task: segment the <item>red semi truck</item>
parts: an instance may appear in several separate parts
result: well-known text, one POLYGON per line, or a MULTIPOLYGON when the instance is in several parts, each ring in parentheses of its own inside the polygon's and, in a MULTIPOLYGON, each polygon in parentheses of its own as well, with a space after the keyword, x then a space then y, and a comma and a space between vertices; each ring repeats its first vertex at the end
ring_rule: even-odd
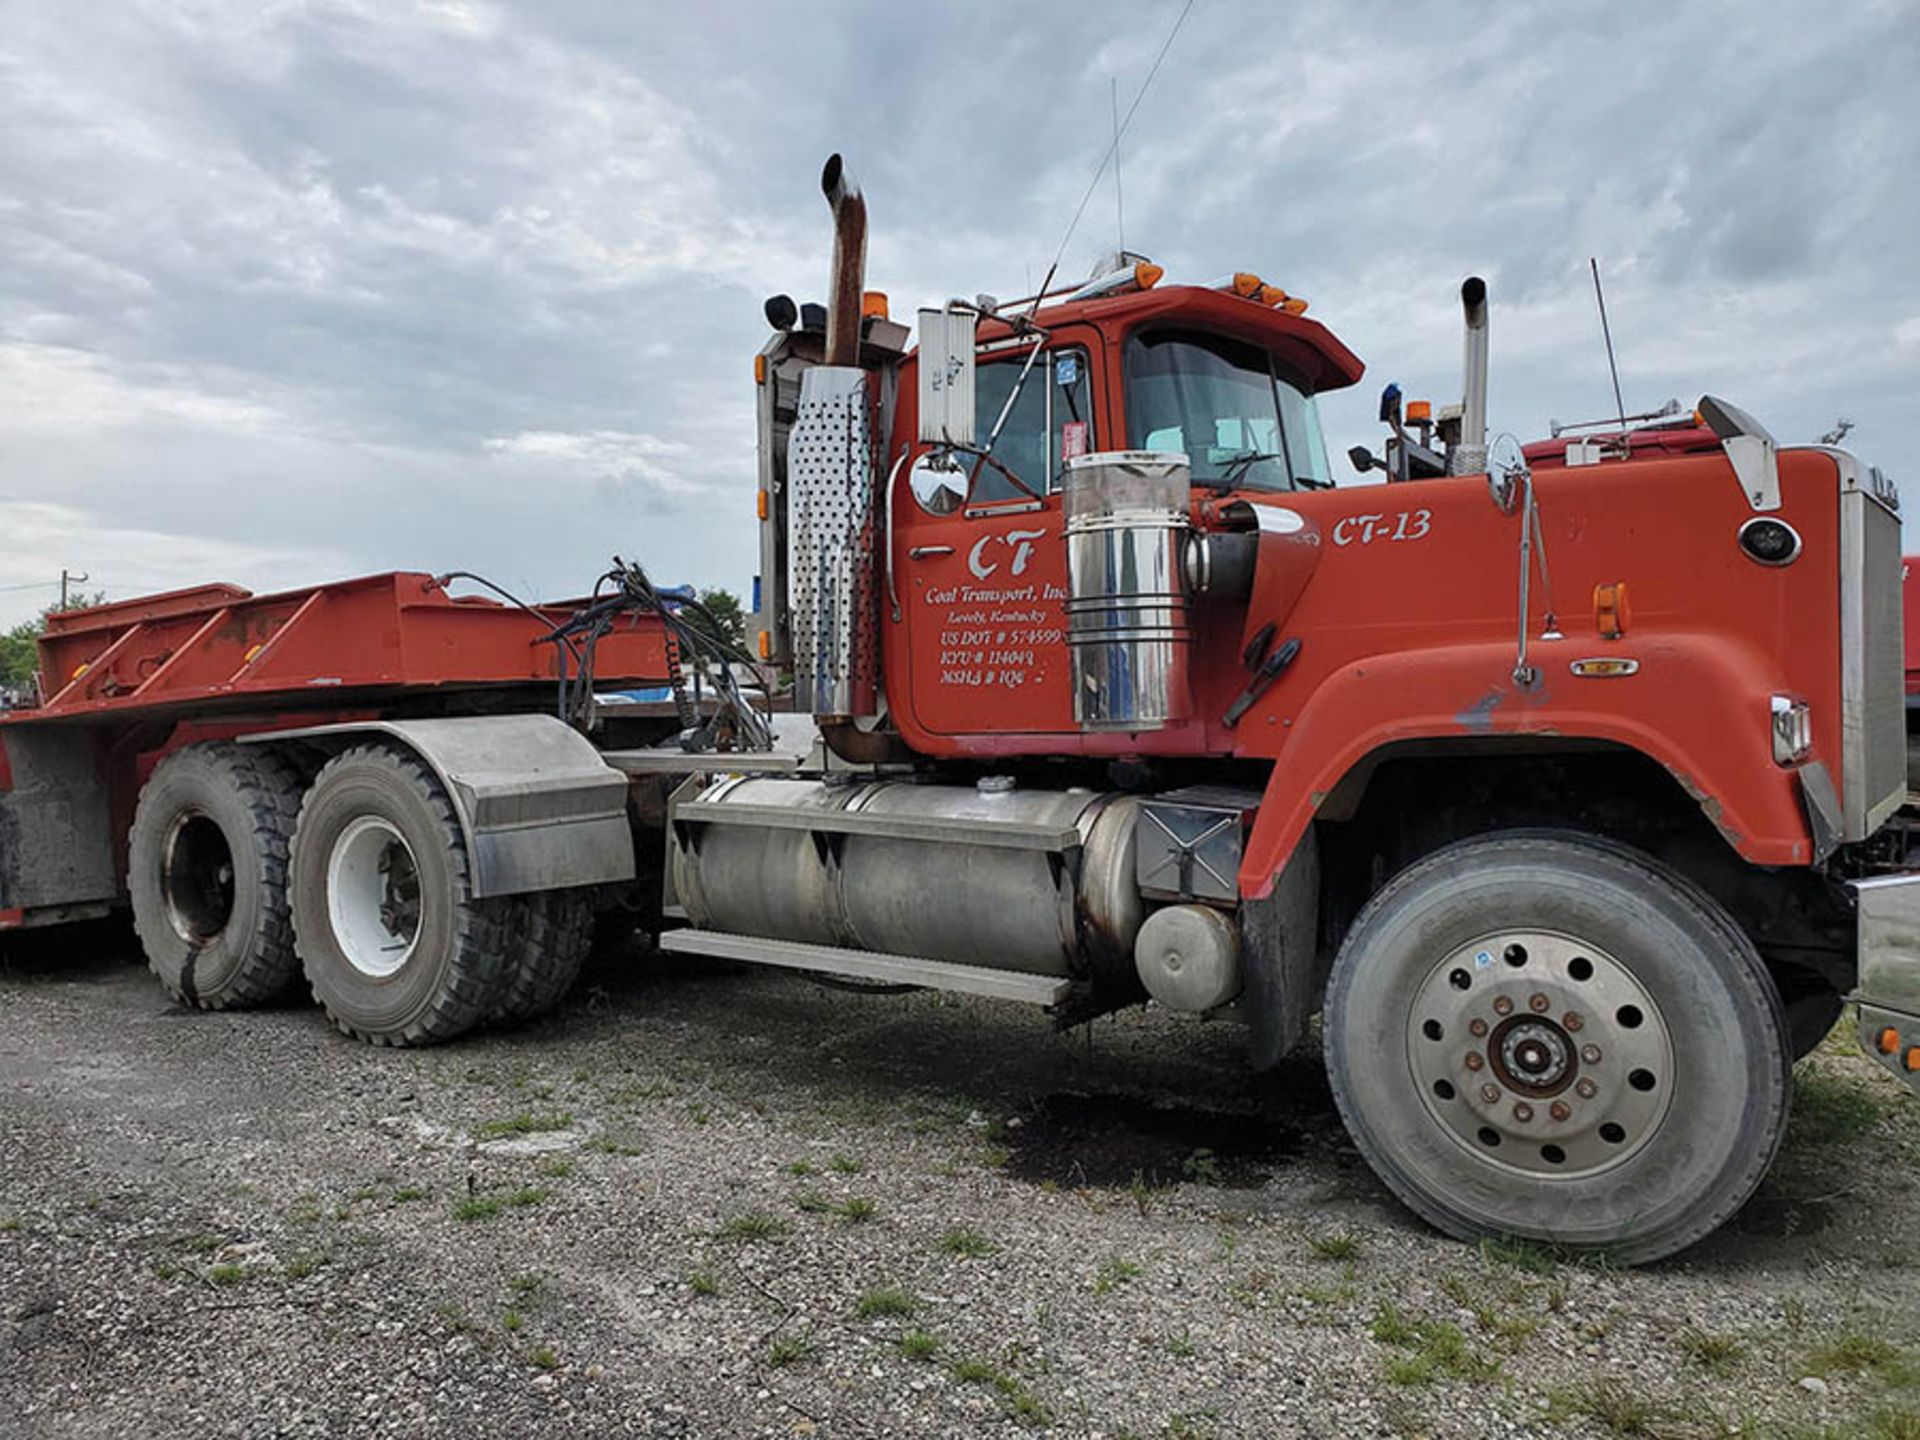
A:
POLYGON ((1255 1068, 1274 1066, 1315 1018, 1341 1114, 1367 1159, 1411 1208, 1454 1235, 1523 1235, 1643 1261, 1682 1249, 1737 1211, 1769 1166, 1785 1124, 1791 1065, 1857 996, 1868 1049, 1905 1077, 1920 1069, 1920 905, 1907 866, 1898 501, 1890 484, 1840 449, 1781 446, 1734 405, 1558 436, 1488 464, 1485 287, 1467 282, 1464 396, 1438 413, 1387 393, 1385 454, 1353 457, 1388 483, 1335 487, 1316 399, 1361 380, 1362 363, 1294 297, 1248 274, 1192 286, 1121 254, 1085 284, 1003 305, 985 296, 920 312, 916 345, 864 284, 865 203, 835 156, 822 178, 837 230, 828 303, 767 302, 774 333, 757 358, 761 582, 751 658, 715 639, 692 602, 617 564, 587 599, 535 607, 449 594, 458 578, 394 574, 268 597, 215 587, 55 617, 41 646, 42 703, 0 722, 0 924, 41 925, 128 905, 157 976, 186 1005, 255 1004, 302 978, 341 1030, 377 1044, 424 1044, 551 1007, 577 971, 598 906, 640 906, 666 950, 1029 1001, 1067 1025, 1140 1001, 1242 1021, 1255 1068), (795 716, 767 715, 748 689, 779 676, 795 716))

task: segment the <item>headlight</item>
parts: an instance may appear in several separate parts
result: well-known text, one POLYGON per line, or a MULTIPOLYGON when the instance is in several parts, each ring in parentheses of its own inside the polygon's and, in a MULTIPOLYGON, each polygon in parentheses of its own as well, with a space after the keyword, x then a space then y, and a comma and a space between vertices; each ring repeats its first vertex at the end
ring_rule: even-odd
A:
POLYGON ((1739 529, 1738 540, 1741 548, 1752 560, 1764 565, 1777 567, 1789 564, 1800 554, 1802 542, 1797 532, 1784 521, 1769 516, 1751 518, 1739 529))
POLYGON ((1796 766, 1810 756, 1812 740, 1810 707, 1807 702, 1776 694, 1770 700, 1773 759, 1781 766, 1796 766))

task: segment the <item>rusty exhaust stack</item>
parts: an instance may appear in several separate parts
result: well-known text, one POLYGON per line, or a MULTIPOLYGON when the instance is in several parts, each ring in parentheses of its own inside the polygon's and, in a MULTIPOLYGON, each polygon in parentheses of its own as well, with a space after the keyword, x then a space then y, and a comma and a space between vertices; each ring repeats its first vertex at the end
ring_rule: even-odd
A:
POLYGON ((837 153, 828 158, 821 176, 821 188, 835 216, 835 240, 832 275, 829 299, 824 362, 830 366, 857 366, 859 353, 867 230, 866 206, 860 189, 837 153))

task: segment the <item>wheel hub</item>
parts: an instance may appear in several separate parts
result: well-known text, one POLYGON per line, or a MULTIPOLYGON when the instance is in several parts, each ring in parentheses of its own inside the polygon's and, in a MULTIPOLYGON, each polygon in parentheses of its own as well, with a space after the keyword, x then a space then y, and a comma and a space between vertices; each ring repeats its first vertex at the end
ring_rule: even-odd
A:
POLYGON ((327 902, 333 937, 348 965, 370 978, 383 979, 400 971, 412 954, 421 926, 421 887, 416 858, 401 833, 383 817, 368 815, 355 819, 340 832, 329 853, 327 872, 327 902))
POLYGON ((1619 1163, 1646 1145, 1666 1116, 1674 1074, 1669 1030, 1654 999, 1622 960, 1576 937, 1541 931, 1514 931, 1485 936, 1439 959, 1416 991, 1408 1021, 1408 1057, 1424 1108, 1456 1142, 1492 1166, 1558 1177, 1586 1176, 1619 1163))

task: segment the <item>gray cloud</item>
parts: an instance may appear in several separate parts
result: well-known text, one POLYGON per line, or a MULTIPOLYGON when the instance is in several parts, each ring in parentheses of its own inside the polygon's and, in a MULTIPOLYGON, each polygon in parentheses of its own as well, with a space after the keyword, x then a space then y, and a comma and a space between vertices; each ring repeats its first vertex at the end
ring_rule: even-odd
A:
MULTIPOLYGON (((385 567, 472 567, 545 595, 577 588, 617 548, 674 577, 747 589, 754 560, 749 357, 763 337, 758 300, 774 289, 817 295, 826 275, 826 220, 813 184, 825 152, 846 151, 875 213, 870 275, 901 310, 957 292, 1015 293, 1039 278, 1107 140, 1110 75, 1131 96, 1178 7, 1170 0, 1099 12, 1026 6, 501 4, 478 0, 133 0, 107 8, 0 0, 0 522, 32 543, 0 546, 0 587, 88 568, 120 592, 219 576, 259 587, 385 567)), ((1188 279, 1250 267, 1297 292, 1371 364, 1366 382, 1326 406, 1338 445, 1373 439, 1372 396, 1386 379, 1443 399, 1459 384, 1454 285, 1472 271, 1494 284, 1496 423, 1529 437, 1612 404, 1584 266, 1601 258, 1630 404, 1725 393, 1795 440, 1851 415, 1862 454, 1890 465, 1920 351, 1920 290, 1912 265, 1920 158, 1920 14, 1905 2, 1834 7, 1619 4, 1236 4, 1203 0, 1174 47, 1123 152, 1127 239, 1188 279)), ((1115 239, 1111 193, 1102 188, 1062 264, 1077 275, 1115 239)), ((44 595, 0 591, 0 620, 28 612, 44 595)))

